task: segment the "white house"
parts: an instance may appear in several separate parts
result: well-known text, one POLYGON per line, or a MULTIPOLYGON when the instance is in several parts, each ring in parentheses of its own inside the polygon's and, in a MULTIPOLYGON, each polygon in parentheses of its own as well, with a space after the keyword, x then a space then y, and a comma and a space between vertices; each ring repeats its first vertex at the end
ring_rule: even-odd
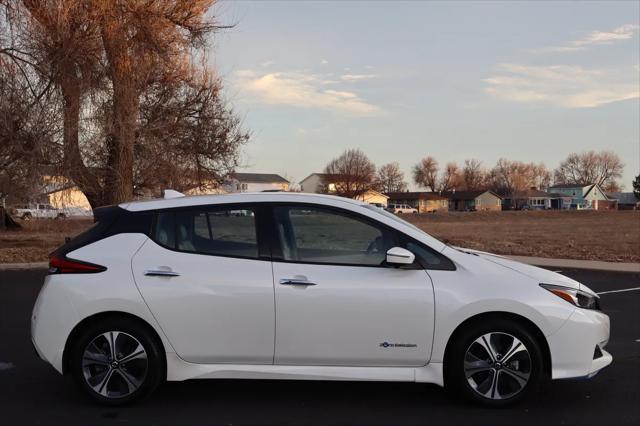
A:
POLYGON ((288 191, 289 187, 289 181, 277 174, 253 173, 235 173, 223 184, 223 188, 229 193, 246 192, 279 191, 288 191))
MULTIPOLYGON (((322 192, 323 181, 331 176, 330 174, 318 173, 312 173, 300 182, 300 191, 308 193, 318 193, 322 192)), ((329 192, 335 189, 335 185, 330 183, 329 184, 329 192)))
MULTIPOLYGON (((333 175, 322 173, 312 173, 300 182, 300 191, 310 193, 320 193, 325 192, 324 185, 328 186, 325 191, 329 194, 335 193, 336 185, 332 180, 333 175)), ((353 198, 372 204, 379 204, 385 206, 388 204, 388 196, 377 191, 371 189, 362 194, 353 198)))

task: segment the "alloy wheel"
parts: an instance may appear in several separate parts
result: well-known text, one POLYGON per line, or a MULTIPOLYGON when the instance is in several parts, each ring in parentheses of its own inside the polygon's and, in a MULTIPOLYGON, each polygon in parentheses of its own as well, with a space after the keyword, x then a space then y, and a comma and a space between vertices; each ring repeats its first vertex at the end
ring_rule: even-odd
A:
POLYGON ((88 344, 83 353, 82 362, 82 371, 86 382, 93 391, 106 398, 121 398, 130 395, 141 387, 146 378, 149 364, 147 353, 142 344, 134 337, 129 334, 118 331, 108 331, 97 336, 88 344))
POLYGON ((500 332, 492 332, 483 335, 474 340, 467 349, 464 358, 464 373, 469 386, 478 394, 485 398, 499 400, 510 398, 521 392, 529 382, 532 370, 531 356, 526 346, 517 338, 511 334, 500 332))

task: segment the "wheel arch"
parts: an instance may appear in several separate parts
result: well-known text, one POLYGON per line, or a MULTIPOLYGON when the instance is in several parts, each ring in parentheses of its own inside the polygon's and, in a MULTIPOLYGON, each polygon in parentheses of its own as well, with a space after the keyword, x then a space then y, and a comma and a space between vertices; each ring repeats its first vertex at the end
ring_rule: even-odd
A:
POLYGON ((546 375, 551 376, 552 362, 550 348, 547 340, 544 334, 538 326, 531 320, 521 315, 510 312, 496 311, 491 312, 487 312, 474 315, 466 319, 458 325, 448 339, 445 349, 443 361, 444 361, 444 378, 446 383, 448 374, 447 369, 448 361, 452 354, 452 349, 453 343, 460 334, 464 330, 474 322, 491 319, 508 320, 519 324, 531 332, 538 343, 543 354, 543 370, 546 375))
POLYGON ((118 311, 105 311, 88 316, 78 323, 72 330, 66 340, 62 360, 62 374, 67 375, 70 370, 69 364, 71 356, 71 351, 76 340, 85 330, 95 324, 110 318, 125 318, 133 322, 140 324, 148 330, 155 341, 159 348, 162 360, 164 373, 166 377, 167 364, 166 355, 166 349, 161 338, 156 330, 146 321, 138 316, 126 312, 118 311))

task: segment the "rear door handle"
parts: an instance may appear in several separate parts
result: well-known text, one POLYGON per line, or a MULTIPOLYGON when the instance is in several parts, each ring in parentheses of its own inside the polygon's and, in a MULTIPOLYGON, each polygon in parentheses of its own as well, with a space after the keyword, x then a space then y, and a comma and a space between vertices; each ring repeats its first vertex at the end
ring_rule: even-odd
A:
POLYGON ((304 286, 314 286, 317 284, 306 279, 292 278, 285 278, 279 280, 279 284, 283 285, 304 286))
POLYGON ((144 272, 145 277, 146 276, 156 276, 173 277, 180 276, 180 274, 174 271, 169 270, 153 269, 149 269, 144 272))

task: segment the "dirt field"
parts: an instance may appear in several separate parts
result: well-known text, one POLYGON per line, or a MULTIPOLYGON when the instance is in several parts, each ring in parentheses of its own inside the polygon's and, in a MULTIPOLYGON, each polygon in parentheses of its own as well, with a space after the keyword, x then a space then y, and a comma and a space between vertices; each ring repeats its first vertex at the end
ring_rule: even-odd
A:
MULTIPOLYGON (((596 260, 619 262, 640 262, 640 211, 628 211, 601 212, 593 211, 541 211, 519 212, 453 212, 402 216, 437 238, 454 245, 508 255, 515 255, 596 260)), ((0 263, 47 261, 47 254, 64 242, 65 236, 74 236, 91 225, 91 220, 35 220, 23 223, 24 229, 17 231, 0 232, 0 263)))
POLYGON ((609 261, 614 262, 640 262, 640 211, 506 211, 504 212, 452 212, 437 214, 407 215, 405 218, 435 237, 452 245, 492 252, 498 254, 609 261))

